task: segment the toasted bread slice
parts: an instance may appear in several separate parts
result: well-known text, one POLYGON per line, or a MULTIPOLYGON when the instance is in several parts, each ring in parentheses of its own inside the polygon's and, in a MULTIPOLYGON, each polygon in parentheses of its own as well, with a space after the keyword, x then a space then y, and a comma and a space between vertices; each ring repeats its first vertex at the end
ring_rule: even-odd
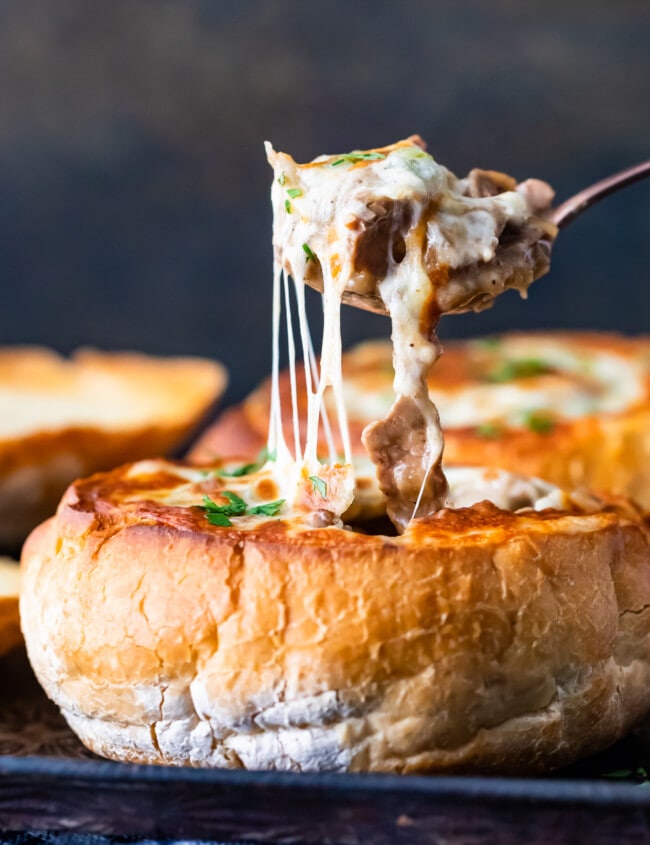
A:
POLYGON ((19 607, 18 603, 19 597, 20 571, 18 562, 6 557, 0 557, 0 656, 5 654, 22 641, 19 618, 19 607))
POLYGON ((68 360, 47 349, 27 347, 0 350, 0 549, 15 551, 32 528, 52 513, 65 488, 75 478, 139 458, 165 454, 181 443, 221 394, 227 381, 224 367, 212 361, 189 358, 156 358, 134 353, 107 353, 80 349, 68 360))

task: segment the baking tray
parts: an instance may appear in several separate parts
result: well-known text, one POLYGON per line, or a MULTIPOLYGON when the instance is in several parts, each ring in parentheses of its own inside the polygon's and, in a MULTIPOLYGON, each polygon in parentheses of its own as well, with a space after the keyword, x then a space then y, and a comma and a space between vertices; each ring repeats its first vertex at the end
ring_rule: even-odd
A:
POLYGON ((548 779, 268 773, 128 765, 105 761, 83 748, 35 681, 23 650, 0 659, 0 829, 16 831, 41 830, 167 838, 218 839, 225 842, 357 845, 397 843, 440 845, 571 843, 650 843, 650 786, 607 780, 603 775, 614 770, 639 770, 649 753, 646 745, 629 738, 610 751, 548 779))

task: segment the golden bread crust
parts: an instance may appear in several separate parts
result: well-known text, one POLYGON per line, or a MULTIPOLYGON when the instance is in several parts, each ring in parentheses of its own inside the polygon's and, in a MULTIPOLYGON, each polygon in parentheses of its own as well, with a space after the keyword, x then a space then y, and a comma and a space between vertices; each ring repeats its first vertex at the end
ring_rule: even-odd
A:
POLYGON ((0 350, 0 397, 6 417, 0 421, 0 548, 17 548, 34 526, 53 513, 66 486, 76 478, 139 458, 163 454, 183 441, 221 394, 226 384, 225 369, 215 362, 189 358, 155 358, 134 353, 103 353, 91 350, 79 350, 68 360, 46 349, 27 347, 0 350))
MULTIPOLYGON (((496 426, 481 426, 479 420, 470 425, 447 425, 443 407, 441 413, 445 439, 445 464, 482 466, 503 469, 544 479, 566 489, 581 488, 609 491, 633 498, 646 510, 650 508, 650 338, 627 338, 613 334, 564 332, 549 334, 539 333, 507 334, 496 340, 506 346, 545 343, 565 347, 578 356, 610 355, 639 369, 641 389, 639 396, 618 411, 589 411, 570 418, 556 417, 551 392, 548 408, 553 423, 547 426, 504 422, 496 426)), ((192 460, 205 460, 216 453, 225 457, 251 454, 265 442, 269 400, 269 385, 265 382, 238 407, 227 412, 200 439, 190 454, 192 460)), ((475 341, 450 342, 429 378, 429 388, 437 395, 446 395, 450 406, 463 400, 463 394, 480 385, 486 397, 501 390, 503 383, 487 381, 481 360, 491 347, 475 341)), ((391 346, 386 342, 370 342, 355 348, 344 356, 343 368, 348 391, 359 385, 364 397, 391 395, 391 346)), ((356 453, 363 454, 361 431, 373 419, 369 403, 359 401, 349 412, 351 439, 356 453)), ((528 392, 543 388, 550 375, 543 373, 529 375, 519 384, 528 392)), ((286 430, 289 435, 289 385, 287 377, 281 382, 283 407, 287 409, 286 430)))
POLYGON ((54 517, 33 531, 23 551, 22 623, 30 659, 42 685, 89 748, 115 759, 205 766, 318 770, 534 772, 552 769, 614 742, 650 712, 650 548, 647 528, 632 507, 614 502, 595 514, 553 511, 509 513, 485 502, 412 523, 402 537, 370 536, 334 527, 313 529, 296 519, 263 519, 246 529, 209 525, 201 507, 172 507, 156 499, 160 488, 172 484, 173 464, 170 471, 139 478, 126 468, 72 484, 54 517))
POLYGON ((22 635, 20 630, 19 609, 19 596, 20 572, 18 562, 0 555, 0 657, 22 642, 22 635))

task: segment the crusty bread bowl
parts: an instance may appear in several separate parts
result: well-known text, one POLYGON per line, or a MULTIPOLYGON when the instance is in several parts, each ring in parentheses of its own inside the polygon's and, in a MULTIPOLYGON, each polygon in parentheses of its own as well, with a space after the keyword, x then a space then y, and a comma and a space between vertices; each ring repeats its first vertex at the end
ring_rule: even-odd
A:
POLYGON ((134 353, 107 353, 79 349, 69 360, 43 348, 25 347, 0 349, 0 549, 17 549, 32 528, 52 513, 68 484, 75 478, 131 460, 164 453, 181 443, 219 396, 225 385, 225 370, 215 362, 190 358, 156 358, 134 353))
MULTIPOLYGON (((487 466, 539 477, 563 487, 607 490, 633 498, 645 509, 650 511, 650 338, 629 338, 607 333, 551 332, 518 334, 445 344, 445 352, 429 375, 429 390, 438 408, 445 437, 445 464, 487 466)), ((354 453, 364 455, 361 439, 362 428, 386 411, 392 399, 392 351, 389 342, 377 341, 362 344, 347 352, 343 357, 344 387, 354 453)), ((241 404, 224 412, 195 445, 189 457, 200 462, 216 456, 242 456, 254 454, 266 441, 270 386, 265 382, 241 404)), ((287 436, 291 425, 290 384, 286 372, 280 379, 287 436)), ((304 393, 298 394, 304 409, 304 393)))
POLYGON ((23 550, 22 623, 30 659, 40 682, 86 745, 102 755, 125 761, 266 769, 320 770, 529 772, 548 770, 614 742, 650 712, 650 536, 633 507, 614 501, 589 508, 506 511, 486 502, 413 521, 402 536, 369 535, 333 526, 315 529, 300 514, 282 512, 272 517, 233 517, 231 527, 209 524, 202 496, 225 502, 220 490, 231 489, 255 501, 275 494, 267 476, 236 477, 161 461, 147 461, 74 483, 68 490, 56 515, 33 532, 23 550))
POLYGON ((5 654, 17 645, 22 642, 22 635, 20 629, 19 606, 20 571, 18 562, 7 557, 0 556, 0 656, 5 654))

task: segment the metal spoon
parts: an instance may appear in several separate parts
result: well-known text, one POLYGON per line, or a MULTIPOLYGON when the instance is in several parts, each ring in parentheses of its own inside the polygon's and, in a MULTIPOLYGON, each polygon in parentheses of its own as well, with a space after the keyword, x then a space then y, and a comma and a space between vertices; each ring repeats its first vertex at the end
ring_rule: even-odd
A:
POLYGON ((553 210, 550 216, 551 221, 561 229, 567 225, 584 211, 605 197, 627 186, 650 176, 650 160, 641 163, 610 176, 581 191, 553 210))

